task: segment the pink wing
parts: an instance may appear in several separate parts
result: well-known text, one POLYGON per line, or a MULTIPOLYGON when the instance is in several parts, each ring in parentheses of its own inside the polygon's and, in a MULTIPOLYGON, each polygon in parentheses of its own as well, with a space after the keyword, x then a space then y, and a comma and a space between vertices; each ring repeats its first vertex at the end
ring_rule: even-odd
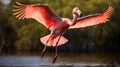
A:
POLYGON ((58 23, 57 21, 62 19, 59 17, 54 13, 52 11, 47 5, 42 4, 38 4, 28 5, 22 4, 18 2, 15 3, 18 4, 13 6, 14 8, 13 13, 14 11, 13 15, 14 15, 18 18, 20 19, 31 18, 35 19, 39 22, 46 26, 48 28, 54 27, 55 24, 58 23))
POLYGON ((112 13, 113 9, 114 8, 110 7, 106 10, 107 11, 101 14, 93 14, 80 18, 78 18, 76 24, 72 26, 71 25, 69 29, 77 28, 90 26, 95 25, 102 23, 106 23, 106 21, 110 21, 107 19, 111 17, 110 16, 112 13))

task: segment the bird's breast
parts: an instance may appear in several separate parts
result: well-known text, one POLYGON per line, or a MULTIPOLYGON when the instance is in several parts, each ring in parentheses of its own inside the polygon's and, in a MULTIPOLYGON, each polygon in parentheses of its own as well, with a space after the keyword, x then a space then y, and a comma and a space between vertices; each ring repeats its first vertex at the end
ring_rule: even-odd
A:
POLYGON ((66 31, 69 27, 70 26, 66 23, 62 23, 64 22, 57 24, 54 28, 54 33, 58 35, 61 34, 66 31))

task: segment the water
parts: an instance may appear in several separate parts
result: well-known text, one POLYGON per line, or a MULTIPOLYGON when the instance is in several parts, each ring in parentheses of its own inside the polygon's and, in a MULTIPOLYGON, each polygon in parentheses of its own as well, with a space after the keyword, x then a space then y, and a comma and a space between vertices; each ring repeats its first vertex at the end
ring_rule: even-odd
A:
POLYGON ((51 53, 46 53, 46 54, 42 59, 38 54, 22 53, 22 56, 21 54, 7 55, 1 55, 0 58, 0 67, 120 67, 120 54, 106 53, 91 53, 87 54, 79 53, 59 53, 59 56, 56 62, 57 63, 52 64, 52 58, 54 57, 51 57, 55 54, 51 53))

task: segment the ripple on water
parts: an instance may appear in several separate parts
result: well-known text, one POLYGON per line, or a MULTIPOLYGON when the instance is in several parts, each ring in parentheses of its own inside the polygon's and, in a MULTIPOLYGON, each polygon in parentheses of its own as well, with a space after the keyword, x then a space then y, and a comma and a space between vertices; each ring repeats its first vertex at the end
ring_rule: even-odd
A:
MULTIPOLYGON (((120 63, 119 65, 118 62, 115 62, 111 64, 107 62, 101 62, 103 61, 99 62, 93 61, 89 62, 83 61, 84 60, 73 62, 75 61, 67 60, 68 58, 69 57, 65 58, 61 58, 63 57, 58 58, 57 62, 53 64, 51 63, 52 57, 50 56, 51 57, 47 56, 43 57, 45 58, 40 58, 40 56, 18 56, 14 55, 16 56, 0 56, 0 66, 5 67, 14 67, 18 66, 23 67, 54 67, 52 66, 57 67, 88 67, 86 66, 93 67, 99 67, 97 66, 102 67, 111 66, 120 67, 120 63)), ((86 60, 85 57, 84 59, 86 60)), ((73 57, 72 59, 74 59, 73 57)))

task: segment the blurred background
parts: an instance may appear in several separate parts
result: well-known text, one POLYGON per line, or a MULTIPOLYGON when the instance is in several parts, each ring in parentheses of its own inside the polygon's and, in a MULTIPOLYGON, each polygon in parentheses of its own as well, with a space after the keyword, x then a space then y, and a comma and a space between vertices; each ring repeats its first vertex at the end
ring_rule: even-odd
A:
MULTIPOLYGON (((37 20, 31 19, 19 20, 15 18, 16 17, 12 15, 13 6, 15 3, 17 1, 21 3, 28 4, 48 4, 49 6, 58 16, 72 19, 72 10, 75 6, 79 7, 83 14, 83 16, 90 15, 88 14, 100 13, 104 12, 109 6, 111 6, 115 9, 114 10, 109 22, 104 24, 102 24, 95 26, 84 28, 76 29, 72 30, 68 30, 64 35, 70 41, 63 45, 58 47, 59 54, 60 53, 71 53, 70 55, 74 53, 118 53, 119 55, 120 49, 120 16, 120 0, 69 0, 69 1, 67 0, 0 0, 0 51, 1 55, 6 54, 14 54, 20 52, 21 52, 22 55, 24 52, 28 52, 32 53, 37 52, 40 54, 40 53, 44 46, 40 41, 40 37, 44 36, 50 33, 51 32, 47 29, 41 24, 36 21, 37 20)), ((53 52, 55 49, 52 47, 48 47, 47 50, 47 52, 53 52)), ((109 55, 113 55, 115 54, 111 54, 109 55)))

